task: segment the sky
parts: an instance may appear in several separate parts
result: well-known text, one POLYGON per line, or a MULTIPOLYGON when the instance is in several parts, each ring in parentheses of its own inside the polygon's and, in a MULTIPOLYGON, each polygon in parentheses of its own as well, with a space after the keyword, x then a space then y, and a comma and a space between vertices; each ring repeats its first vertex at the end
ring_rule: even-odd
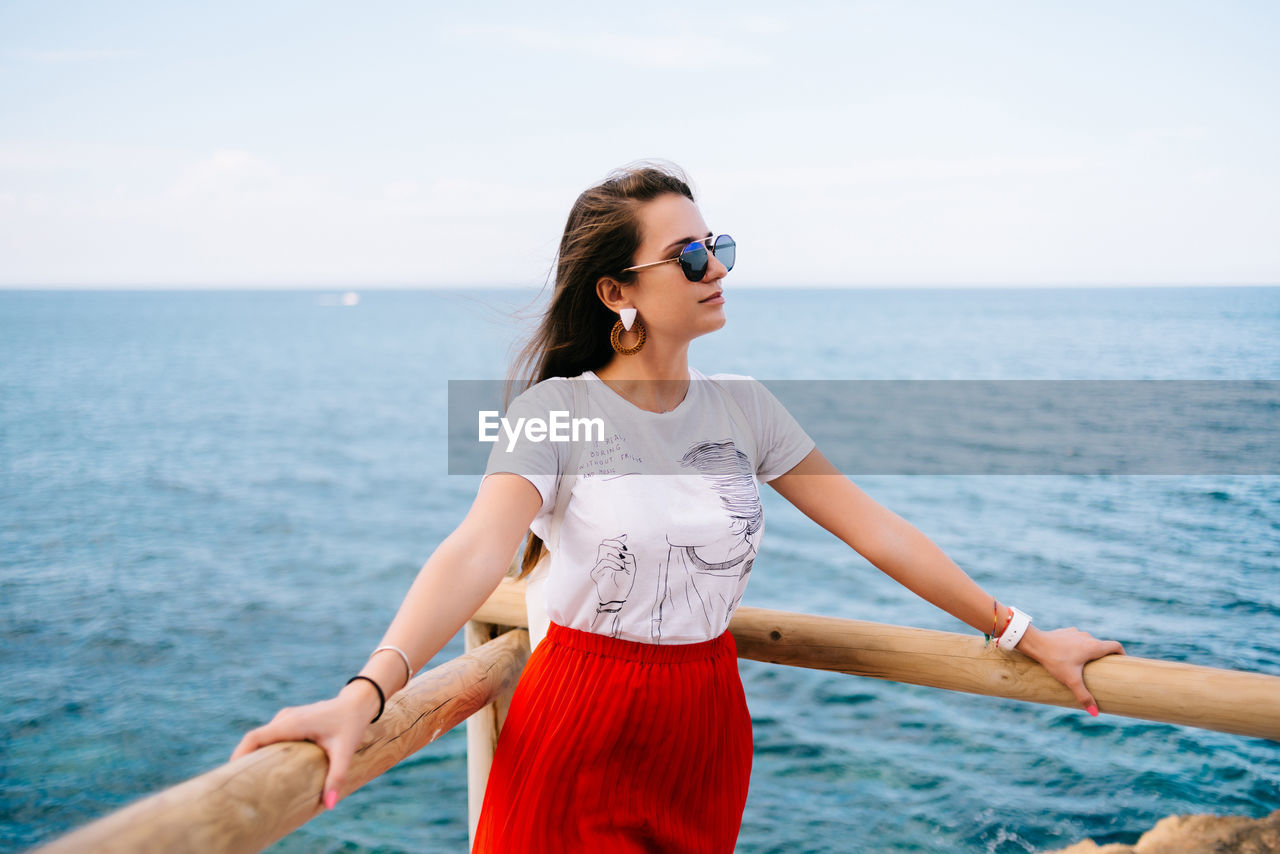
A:
POLYGON ((63 2, 0 0, 0 287, 306 287, 543 286, 572 200, 613 168, 648 157, 673 161, 689 172, 707 225, 739 242, 736 283, 743 286, 964 286, 1280 284, 1280 2, 1059 0, 628 4, 364 2, 63 2))

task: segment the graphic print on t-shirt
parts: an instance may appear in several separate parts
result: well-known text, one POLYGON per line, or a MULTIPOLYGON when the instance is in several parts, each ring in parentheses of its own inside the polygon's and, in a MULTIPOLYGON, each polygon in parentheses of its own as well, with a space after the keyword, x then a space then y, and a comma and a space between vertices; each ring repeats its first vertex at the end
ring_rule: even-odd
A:
POLYGON ((511 424, 568 412, 575 418, 602 418, 605 428, 577 447, 517 432, 515 439, 496 443, 485 473, 508 472, 525 476, 538 490, 544 502, 529 527, 552 548, 542 582, 530 585, 531 612, 545 608, 546 618, 565 626, 641 643, 684 644, 710 640, 723 632, 739 604, 765 532, 758 485, 788 471, 815 447, 813 441, 762 384, 748 377, 718 373, 713 380, 690 367, 690 384, 684 403, 668 413, 644 412, 586 371, 577 395, 569 378, 553 378, 537 383, 514 400, 505 415, 511 424), (562 500, 558 547, 550 545, 557 502, 562 500))
POLYGON ((621 619, 620 612, 634 586, 636 575, 636 560, 634 554, 629 552, 625 543, 627 533, 601 542, 597 554, 597 562, 590 573, 596 587, 598 603, 591 627, 592 632, 618 637, 621 631, 621 619))
MULTIPOLYGON (((696 470, 705 489, 705 500, 717 503, 717 511, 729 520, 723 535, 710 542, 671 531, 666 532, 667 552, 659 558, 653 580, 654 597, 649 605, 651 642, 661 643, 663 619, 676 619, 686 626, 691 621, 713 637, 723 632, 740 600, 741 592, 755 557, 763 515, 750 458, 731 441, 704 441, 693 444, 680 460, 681 467, 696 470)), ((642 569, 626 545, 626 532, 600 542, 591 576, 595 585, 597 602, 591 630, 616 637, 621 633, 624 611, 642 569)))

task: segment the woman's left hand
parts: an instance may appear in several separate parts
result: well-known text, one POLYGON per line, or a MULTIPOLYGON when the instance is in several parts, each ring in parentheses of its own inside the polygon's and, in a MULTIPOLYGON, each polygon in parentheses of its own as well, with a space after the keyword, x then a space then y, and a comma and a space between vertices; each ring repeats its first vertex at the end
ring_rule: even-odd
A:
POLYGON ((1070 689, 1082 707, 1092 715, 1097 716, 1098 710, 1096 702, 1084 682, 1082 669, 1087 662, 1112 654, 1125 654, 1122 645, 1117 641, 1109 641, 1096 639, 1086 632, 1071 627, 1045 631, 1031 628, 1015 648, 1040 663, 1048 673, 1070 689))

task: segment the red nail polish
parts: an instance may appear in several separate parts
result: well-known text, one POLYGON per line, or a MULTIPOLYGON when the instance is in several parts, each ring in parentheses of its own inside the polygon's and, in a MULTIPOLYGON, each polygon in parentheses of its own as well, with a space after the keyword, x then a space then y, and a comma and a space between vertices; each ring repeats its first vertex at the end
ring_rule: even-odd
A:
POLYGON ((330 789, 325 795, 324 802, 327 810, 332 810, 336 806, 338 795, 337 791, 330 789))
POLYGON ((1091 705, 1087 707, 1087 711, 1093 716, 1096 717, 1099 715, 1099 711, 1097 705, 1091 705))

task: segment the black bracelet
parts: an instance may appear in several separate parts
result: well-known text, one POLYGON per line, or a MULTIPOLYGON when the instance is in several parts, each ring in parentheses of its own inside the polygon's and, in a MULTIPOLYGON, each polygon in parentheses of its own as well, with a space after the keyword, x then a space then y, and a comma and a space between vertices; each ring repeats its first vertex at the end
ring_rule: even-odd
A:
POLYGON ((369 722, 371 724, 377 721, 381 716, 385 708, 385 696, 382 689, 375 680, 367 676, 362 675, 358 675, 347 681, 346 685, 350 685, 354 681, 362 679, 373 685, 379 696, 380 706, 378 714, 369 722))

